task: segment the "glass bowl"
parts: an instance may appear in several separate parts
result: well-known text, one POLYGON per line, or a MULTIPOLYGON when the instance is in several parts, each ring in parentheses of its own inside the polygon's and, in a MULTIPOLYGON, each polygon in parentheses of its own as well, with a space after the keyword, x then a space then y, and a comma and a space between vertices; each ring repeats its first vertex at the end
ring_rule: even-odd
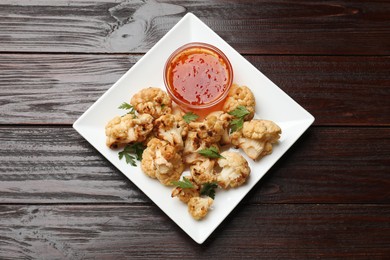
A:
POLYGON ((230 89, 233 79, 233 72, 231 64, 227 57, 221 50, 214 46, 206 43, 196 42, 191 42, 180 47, 171 54, 167 60, 164 69, 164 81, 168 94, 174 102, 186 112, 191 111, 203 114, 222 109, 223 103, 230 89))

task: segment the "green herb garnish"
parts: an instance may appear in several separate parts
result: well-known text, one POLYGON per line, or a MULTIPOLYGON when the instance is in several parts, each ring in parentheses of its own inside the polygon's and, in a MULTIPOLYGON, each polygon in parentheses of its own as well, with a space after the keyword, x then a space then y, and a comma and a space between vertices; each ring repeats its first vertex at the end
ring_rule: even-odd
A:
POLYGON ((120 109, 129 110, 127 114, 131 114, 135 115, 135 110, 133 106, 128 103, 124 102, 118 107, 120 109))
POLYGON ((119 159, 123 159, 121 158, 125 157, 126 161, 127 164, 131 164, 132 166, 136 166, 135 157, 132 155, 130 153, 127 148, 129 147, 125 147, 124 150, 118 153, 119 157, 119 159))
POLYGON ((238 118, 243 118, 247 115, 251 113, 247 110, 247 108, 246 107, 241 105, 242 106, 239 106, 235 109, 232 111, 228 112, 229 114, 234 116, 238 118))
POLYGON ((230 124, 230 131, 233 132, 240 130, 243 126, 245 116, 246 116, 250 113, 245 106, 238 106, 237 108, 232 111, 228 112, 230 114, 237 118, 233 120, 232 120, 230 124))
POLYGON ((137 160, 141 161, 143 152, 146 147, 141 143, 135 143, 131 145, 127 145, 122 151, 118 153, 119 157, 119 159, 125 158, 127 164, 131 164, 132 166, 136 166, 136 164, 135 160, 137 160), (135 157, 134 155, 135 153, 135 157))
POLYGON ((172 182, 171 181, 172 185, 178 186, 177 187, 185 189, 186 188, 193 188, 194 186, 192 182, 185 177, 183 177, 183 181, 173 181, 172 182))
POLYGON ((136 155, 136 159, 140 161, 142 160, 142 156, 143 152, 146 148, 146 146, 144 144, 140 143, 135 143, 131 145, 131 149, 133 150, 136 155))
POLYGON ((216 182, 210 182, 212 183, 207 183, 203 184, 203 185, 200 192, 201 195, 205 195, 208 196, 213 199, 215 198, 215 190, 218 186, 216 182))
POLYGON ((220 155, 218 149, 214 146, 209 147, 211 148, 206 148, 199 151, 198 152, 199 154, 209 158, 215 159, 218 158, 224 158, 224 157, 220 155))
POLYGON ((230 130, 231 132, 235 132, 241 129, 243 126, 244 121, 243 118, 239 118, 237 119, 233 119, 230 123, 230 130))
POLYGON ((190 112, 186 113, 183 117, 183 118, 186 123, 191 123, 189 122, 194 121, 198 119, 199 117, 198 115, 193 113, 194 112, 190 112))

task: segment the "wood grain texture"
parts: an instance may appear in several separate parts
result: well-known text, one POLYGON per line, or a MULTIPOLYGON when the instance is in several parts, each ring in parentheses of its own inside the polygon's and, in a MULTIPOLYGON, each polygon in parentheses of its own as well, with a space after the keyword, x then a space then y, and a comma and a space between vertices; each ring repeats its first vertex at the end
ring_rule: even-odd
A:
MULTIPOLYGON (((243 203, 390 203, 389 178, 390 128, 342 128, 314 127, 309 130, 281 159, 254 188, 246 198, 243 203)), ((144 194, 71 128, 35 127, 0 127, 0 203, 152 203, 144 194)))
POLYGON ((386 1, 267 1, 263 0, 249 1, 145 1, 140 0, 119 2, 114 0, 100 1, 72 1, 64 0, 58 1, 18 0, 16 1, 2 1, 0 5, 0 50, 8 52, 49 52, 138 53, 147 51, 187 12, 193 12, 230 44, 242 53, 263 54, 343 54, 390 55, 390 7, 386 1))
POLYGON ((390 6, 388 1, 334 0, 305 1, 285 0, 214 0, 210 1, 156 0, 1 0, 0 5, 0 259, 278 259, 387 259, 390 255, 390 73, 390 6), (208 239, 203 245, 198 245, 177 226, 130 181, 69 126, 179 21, 188 11, 195 14, 296 101, 316 117, 315 123, 270 170, 208 239))
MULTIPOLYGON (((80 55, 0 54, 0 124, 71 124, 129 69, 140 59, 141 55, 80 55)), ((390 57, 337 57, 315 56, 244 56, 302 106, 316 117, 315 125, 377 125, 390 126, 390 76, 388 72, 390 65, 390 57)))
POLYGON ((113 206, 109 205, 49 206, 36 205, 28 206, 0 206, 0 213, 2 224, 0 228, 0 245, 4 250, 0 251, 0 259, 21 259, 91 259, 153 259, 157 258, 182 259, 184 253, 187 259, 227 259, 241 259, 245 258, 256 259, 311 259, 319 257, 325 259, 385 259, 390 253, 390 207, 386 205, 253 205, 238 208, 233 212, 202 246, 194 242, 157 208, 148 206, 113 206))
POLYGON ((6 123, 71 124, 90 106, 130 68, 141 57, 123 55, 119 57, 115 56, 71 55, 0 55, 0 123, 6 123))
POLYGON ((390 125, 390 79, 389 71, 390 65, 390 57, 322 57, 300 56, 275 56, 269 57, 250 56, 245 57, 283 90, 308 111, 316 117, 315 125, 390 125))

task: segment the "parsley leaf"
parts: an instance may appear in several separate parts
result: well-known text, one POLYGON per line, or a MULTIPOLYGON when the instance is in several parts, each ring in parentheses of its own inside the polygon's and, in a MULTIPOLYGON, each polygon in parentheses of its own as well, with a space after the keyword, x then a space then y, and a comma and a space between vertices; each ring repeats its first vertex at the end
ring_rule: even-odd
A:
POLYGON ((176 186, 180 188, 193 188, 194 186, 192 182, 185 177, 183 177, 183 181, 172 181, 171 183, 176 186))
POLYGON ((121 158, 125 157, 126 161, 127 164, 131 164, 132 166, 136 166, 135 157, 129 154, 127 151, 124 150, 118 153, 119 155, 119 159, 123 159, 121 158))
POLYGON ((117 108, 121 109, 125 109, 126 110, 131 109, 134 107, 128 103, 124 102, 117 108))
POLYGON ((237 118, 243 118, 247 115, 251 113, 247 110, 247 108, 246 107, 241 105, 242 106, 239 106, 235 109, 233 111, 227 112, 231 115, 232 115, 237 118))
POLYGON ((243 126, 244 121, 243 118, 239 118, 237 119, 233 119, 230 124, 230 132, 234 132, 240 130, 243 126))
POLYGON ((199 154, 209 158, 215 159, 216 158, 224 158, 224 157, 220 155, 218 149, 216 147, 212 146, 210 148, 206 148, 199 151, 198 152, 199 154))
POLYGON ((190 112, 186 113, 183 117, 183 118, 186 123, 191 123, 189 122, 194 121, 198 119, 199 117, 198 115, 193 113, 194 112, 190 112))
POLYGON ((210 182, 212 183, 207 183, 203 184, 203 185, 200 192, 201 195, 205 195, 208 196, 213 199, 215 198, 215 190, 218 186, 216 182, 210 182))
POLYGON ((143 152, 146 147, 141 143, 135 143, 131 145, 127 145, 122 151, 118 153, 120 161, 123 157, 125 157, 126 163, 132 165, 132 166, 136 166, 136 164, 135 160, 142 160, 142 156, 143 152), (133 155, 134 153, 135 155, 135 156, 133 155))
POLYGON ((245 116, 249 115, 250 113, 245 106, 238 106, 237 108, 232 111, 228 112, 230 114, 237 118, 233 120, 232 120, 230 124, 230 133, 240 130, 243 126, 245 116))
POLYGON ((124 102, 118 107, 120 109, 129 110, 128 114, 132 114, 135 115, 135 110, 133 106, 128 103, 124 102))
POLYGON ((135 143, 131 145, 130 148, 136 155, 136 159, 140 161, 142 160, 142 156, 143 152, 146 148, 144 144, 140 143, 135 143))

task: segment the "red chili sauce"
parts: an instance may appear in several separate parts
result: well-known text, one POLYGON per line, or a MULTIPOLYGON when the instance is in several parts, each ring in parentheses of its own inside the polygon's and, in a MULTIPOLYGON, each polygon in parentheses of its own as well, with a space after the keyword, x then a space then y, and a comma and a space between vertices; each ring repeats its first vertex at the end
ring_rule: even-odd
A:
POLYGON ((217 53, 212 50, 201 47, 192 47, 192 48, 184 50, 175 57, 168 66, 167 80, 173 95, 183 102, 192 105, 205 105, 211 103, 219 98, 227 90, 231 75, 231 74, 227 67, 225 60, 217 53))

